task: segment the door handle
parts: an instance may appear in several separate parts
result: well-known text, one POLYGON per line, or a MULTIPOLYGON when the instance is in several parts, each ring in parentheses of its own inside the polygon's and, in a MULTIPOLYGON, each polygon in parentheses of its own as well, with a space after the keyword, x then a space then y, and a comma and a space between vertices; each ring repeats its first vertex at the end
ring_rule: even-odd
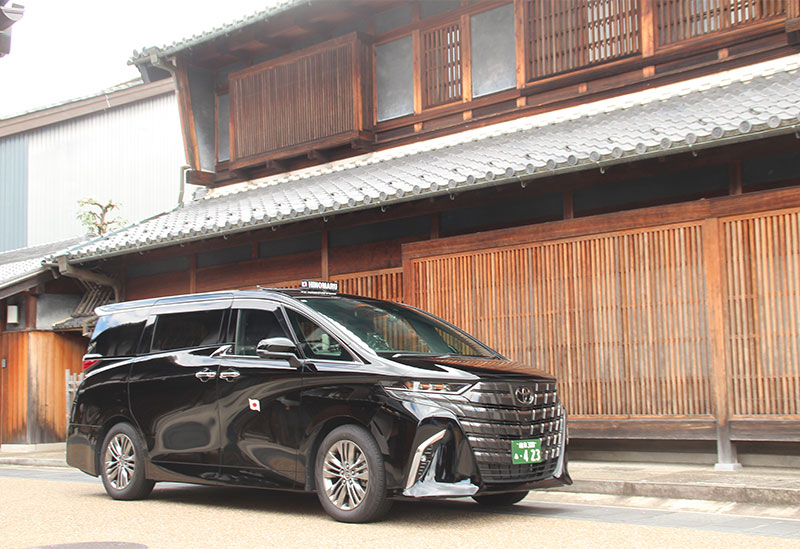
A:
POLYGON ((206 368, 206 369, 199 371, 195 373, 195 377, 198 378, 201 382, 205 382, 216 377, 216 371, 212 370, 206 368))
POLYGON ((232 382, 236 380, 240 375, 239 371, 233 370, 230 370, 220 373, 220 378, 226 380, 224 381, 232 382))

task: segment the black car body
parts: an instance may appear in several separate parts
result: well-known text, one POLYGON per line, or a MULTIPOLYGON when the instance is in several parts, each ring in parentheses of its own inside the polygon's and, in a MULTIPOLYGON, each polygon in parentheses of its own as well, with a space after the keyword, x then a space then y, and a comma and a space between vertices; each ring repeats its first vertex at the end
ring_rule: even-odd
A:
POLYGON ((570 483, 565 452, 567 419, 556 392, 556 381, 545 373, 506 359, 449 324, 412 307, 358 297, 291 290, 252 290, 161 298, 103 306, 85 361, 86 375, 74 401, 67 439, 67 463, 103 480, 112 497, 130 499, 147 495, 154 482, 167 481, 248 486, 319 492, 325 509, 339 520, 366 521, 386 512, 390 498, 471 496, 483 503, 514 503, 529 490, 570 483))

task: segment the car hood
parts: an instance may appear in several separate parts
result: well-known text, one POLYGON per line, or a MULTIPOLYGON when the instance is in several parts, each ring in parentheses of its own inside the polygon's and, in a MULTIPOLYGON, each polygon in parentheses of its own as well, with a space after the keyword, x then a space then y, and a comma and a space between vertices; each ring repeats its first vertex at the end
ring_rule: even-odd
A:
POLYGON ((413 356, 405 355, 389 359, 398 363, 425 371, 425 377, 434 377, 438 372, 449 378, 454 374, 453 370, 458 370, 472 374, 482 378, 491 377, 501 378, 514 377, 536 377, 549 380, 554 380, 553 376, 544 370, 533 368, 525 363, 501 358, 457 357, 413 356))

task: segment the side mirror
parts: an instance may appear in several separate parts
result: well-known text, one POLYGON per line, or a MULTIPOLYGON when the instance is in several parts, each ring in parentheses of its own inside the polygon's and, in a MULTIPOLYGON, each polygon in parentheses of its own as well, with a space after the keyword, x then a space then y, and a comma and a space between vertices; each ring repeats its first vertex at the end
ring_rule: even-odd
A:
POLYGON ((275 359, 289 359, 287 360, 297 359, 298 352, 297 347, 293 341, 285 337, 274 337, 260 340, 257 346, 256 353, 260 358, 275 359))

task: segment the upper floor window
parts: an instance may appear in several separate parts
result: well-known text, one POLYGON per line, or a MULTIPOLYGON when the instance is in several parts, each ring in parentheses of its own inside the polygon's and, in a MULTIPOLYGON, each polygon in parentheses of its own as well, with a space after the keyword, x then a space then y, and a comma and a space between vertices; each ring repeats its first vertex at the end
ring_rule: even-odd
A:
POLYGON ((787 0, 655 0, 658 23, 658 45, 666 45, 695 37, 720 31, 736 26, 775 16, 786 15, 787 0))
POLYGON ((461 100, 462 96, 462 80, 461 31, 459 23, 455 22, 436 28, 421 32, 422 78, 423 108, 426 108, 461 100))
POLYGON ((524 7, 526 64, 528 81, 637 53, 640 49, 639 26, 639 0, 563 0, 556 2, 543 2, 539 0, 526 0, 524 7))

